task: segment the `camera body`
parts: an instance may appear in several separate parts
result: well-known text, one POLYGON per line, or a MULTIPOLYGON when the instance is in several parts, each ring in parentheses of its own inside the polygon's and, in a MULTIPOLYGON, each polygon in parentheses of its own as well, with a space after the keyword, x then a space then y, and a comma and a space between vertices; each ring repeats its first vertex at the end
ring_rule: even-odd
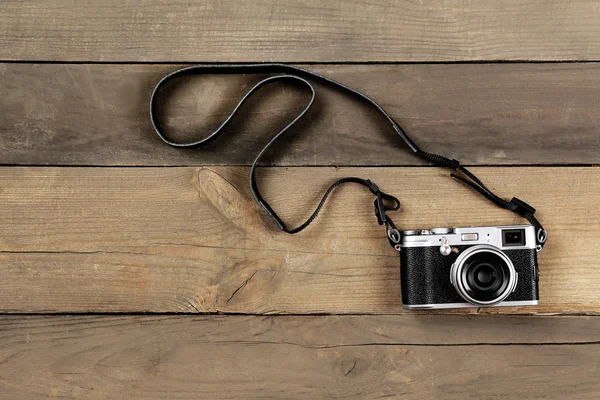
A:
POLYGON ((526 306, 538 304, 538 269, 535 228, 529 224, 509 226, 442 228, 403 232, 400 255, 402 300, 405 309, 433 309, 494 306, 526 306))

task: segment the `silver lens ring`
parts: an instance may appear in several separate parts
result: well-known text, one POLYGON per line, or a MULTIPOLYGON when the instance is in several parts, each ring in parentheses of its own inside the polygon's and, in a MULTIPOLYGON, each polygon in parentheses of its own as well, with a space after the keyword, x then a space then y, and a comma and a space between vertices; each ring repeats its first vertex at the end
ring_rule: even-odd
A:
POLYGON ((517 275, 512 262, 504 253, 493 246, 489 245, 478 245, 469 248, 460 254, 451 268, 450 273, 450 278, 453 285, 461 297, 468 302, 480 306, 491 306, 503 301, 514 291, 517 281, 517 275), (509 272, 508 276, 509 281, 505 289, 497 297, 492 300, 484 301, 476 299, 469 295, 468 290, 468 284, 464 278, 463 269, 467 260, 474 255, 481 253, 492 253, 501 258, 507 265, 509 272))

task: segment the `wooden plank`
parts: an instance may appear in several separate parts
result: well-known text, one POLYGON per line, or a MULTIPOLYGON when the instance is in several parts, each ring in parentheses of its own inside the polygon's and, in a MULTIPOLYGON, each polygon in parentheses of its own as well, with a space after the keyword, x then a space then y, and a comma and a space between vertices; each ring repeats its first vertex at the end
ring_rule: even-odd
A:
MULTIPOLYGON (((247 168, 50 168, 0 168, 0 253, 1 273, 0 310, 4 312, 227 312, 239 313, 401 313, 398 255, 388 244, 373 215, 372 196, 360 187, 340 187, 312 227, 294 237, 277 231, 251 199, 247 185, 247 168)), ((490 313, 600 313, 599 271, 600 210, 593 205, 600 194, 600 168, 522 167, 490 168, 473 169, 498 195, 520 197, 535 206, 551 237, 541 256, 540 307, 489 309, 490 313)), ((447 172, 436 168, 267 168, 258 172, 265 195, 291 226, 299 223, 309 215, 325 187, 339 177, 354 176, 373 179, 383 190, 401 197, 404 210, 393 218, 404 229, 444 226, 492 225, 524 223, 519 217, 497 207, 447 176, 447 172)))
POLYGON ((596 399, 600 390, 598 379, 600 361, 599 318, 573 317, 569 318, 451 317, 236 317, 232 316, 186 317, 161 316, 151 317, 5 317, 0 318, 0 392, 5 398, 33 399, 51 397, 89 399, 126 398, 164 399, 216 398, 375 398, 400 396, 407 399, 439 398, 452 399, 479 398, 559 399, 563 398, 596 399))
MULTIPOLYGON (((469 164, 600 164, 600 63, 582 64, 344 65, 306 66, 358 88, 379 101, 426 150, 441 153, 469 164)), ((249 165, 266 141, 300 111, 307 95, 290 86, 276 86, 259 93, 255 103, 243 107, 240 115, 220 140, 203 149, 185 151, 168 147, 157 138, 148 118, 148 101, 151 88, 166 73, 181 66, 175 65, 120 65, 0 64, 0 107, 3 111, 0 121, 0 158, 3 164, 100 165, 183 165, 226 164, 249 165)), ((286 144, 277 147, 267 163, 280 165, 421 165, 421 161, 415 158, 376 113, 340 93, 319 85, 317 103, 286 144)), ((168 90, 170 100, 163 109, 169 130, 183 133, 174 137, 200 137, 219 124, 258 77, 192 78, 168 90)))
POLYGON ((596 2, 580 0, 566 3, 546 0, 526 3, 517 0, 466 2, 458 0, 436 1, 363 1, 326 3, 315 0, 265 0, 258 5, 253 1, 211 0, 200 3, 182 0, 145 0, 134 2, 107 0, 66 4, 60 0, 5 0, 0 11, 0 40, 3 44, 2 58, 6 60, 199 62, 258 61, 274 60, 291 62, 370 61, 554 60, 600 60, 600 38, 597 30, 600 8, 596 2))

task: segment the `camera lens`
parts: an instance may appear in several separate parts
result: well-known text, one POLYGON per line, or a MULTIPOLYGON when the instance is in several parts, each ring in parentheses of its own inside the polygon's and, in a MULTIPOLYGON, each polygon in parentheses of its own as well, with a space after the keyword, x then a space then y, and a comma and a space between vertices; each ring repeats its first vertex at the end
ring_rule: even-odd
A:
POLYGON ((480 252, 468 258, 465 262, 462 273, 463 277, 467 284, 465 288, 470 295, 475 299, 483 301, 489 301, 497 298, 505 290, 509 280, 508 275, 510 274, 507 263, 501 258, 494 253, 486 252, 480 252))
POLYGON ((492 305, 502 301, 513 291, 516 284, 516 275, 512 263, 505 254, 494 247, 486 245, 482 245, 469 248, 459 256, 451 271, 451 279, 457 291, 465 300, 477 305, 492 305))

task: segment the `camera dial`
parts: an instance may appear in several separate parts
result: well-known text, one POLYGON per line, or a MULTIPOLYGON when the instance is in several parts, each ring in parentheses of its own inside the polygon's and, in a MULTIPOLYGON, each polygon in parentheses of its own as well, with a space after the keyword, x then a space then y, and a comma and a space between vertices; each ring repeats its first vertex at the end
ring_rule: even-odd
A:
POLYGON ((510 259, 501 251, 494 246, 486 245, 477 245, 469 248, 462 253, 451 267, 450 276, 451 282, 461 297, 470 303, 480 306, 491 306, 503 301, 513 292, 516 286, 518 276, 510 259))
POLYGON ((431 231, 434 234, 448 234, 453 233, 453 229, 451 228, 447 228, 443 227, 445 228, 432 228, 431 231))

